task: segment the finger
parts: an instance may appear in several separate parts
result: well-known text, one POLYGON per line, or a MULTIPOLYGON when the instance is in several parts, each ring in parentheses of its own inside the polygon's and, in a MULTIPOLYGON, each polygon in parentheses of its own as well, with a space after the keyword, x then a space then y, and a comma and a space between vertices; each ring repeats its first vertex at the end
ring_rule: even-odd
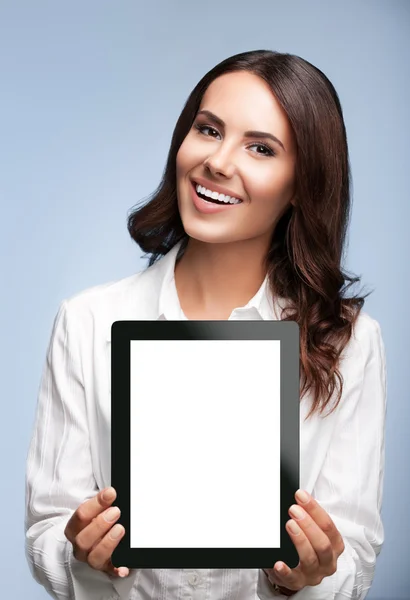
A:
POLYGON ((101 540, 113 526, 120 516, 121 512, 118 507, 111 507, 99 515, 75 537, 74 544, 74 555, 78 560, 87 561, 88 554, 99 544, 101 540))
POLYGON ((110 568, 111 557, 114 550, 122 538, 125 532, 124 526, 116 524, 102 539, 92 550, 88 555, 87 560, 88 564, 93 568, 99 570, 106 570, 110 568))
POLYGON ((298 503, 313 519, 324 533, 326 534, 330 541, 334 550, 338 556, 344 551, 344 543, 341 535, 330 516, 322 506, 310 495, 304 490, 298 490, 295 495, 295 497, 298 503))
MULTIPOLYGON (((305 545, 304 551, 309 552, 304 563, 304 565, 310 573, 314 571, 318 566, 327 568, 334 562, 334 552, 330 540, 308 513, 300 506, 296 505, 292 505, 289 510, 289 514, 296 522, 296 524, 303 532, 313 550, 314 559, 309 548, 305 545)), ((290 526, 291 531, 294 526, 290 526)))
POLYGON ((104 571, 112 576, 117 577, 125 577, 129 575, 129 569, 126 567, 114 567, 111 561, 111 559, 104 570, 104 571))
POLYGON ((67 524, 64 532, 67 538, 73 543, 75 538, 79 532, 87 526, 88 526, 91 521, 109 506, 110 506, 116 497, 116 492, 114 488, 110 487, 101 491, 95 496, 81 504, 74 513, 67 524))
POLYGON ((269 571, 265 570, 267 576, 270 583, 273 585, 275 584, 279 586, 286 587, 284 582, 276 570, 273 569, 269 569, 269 571))
MULTIPOLYGON (((265 571, 266 576, 269 580, 272 585, 275 583, 284 587, 286 587, 284 582, 283 582, 281 577, 278 572, 277 569, 263 569, 261 570, 265 571)), ((275 566, 279 564, 283 564, 281 563, 276 563, 276 565, 275 566)))
POLYGON ((271 579, 278 585, 288 589, 296 591, 305 587, 305 581, 301 572, 299 566, 295 569, 290 569, 289 566, 282 562, 277 562, 274 566, 271 579))
POLYGON ((310 577, 315 576, 319 567, 319 563, 318 558, 308 538, 302 529, 298 525, 295 520, 292 519, 286 523, 286 529, 291 539, 294 544, 299 556, 299 564, 297 568, 292 570, 292 578, 295 577, 299 580, 299 573, 301 572, 304 577, 310 577), (293 574, 296 570, 296 575, 293 574))

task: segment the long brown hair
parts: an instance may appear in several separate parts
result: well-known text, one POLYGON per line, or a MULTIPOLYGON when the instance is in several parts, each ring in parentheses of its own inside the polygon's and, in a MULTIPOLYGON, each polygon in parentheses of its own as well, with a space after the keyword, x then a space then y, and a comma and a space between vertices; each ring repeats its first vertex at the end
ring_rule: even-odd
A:
POLYGON ((181 251, 186 247, 188 240, 178 211, 176 185, 176 155, 183 141, 193 124, 203 96, 211 82, 223 74, 236 71, 247 71, 257 75, 265 81, 286 113, 294 132, 297 146, 296 173, 296 206, 291 205, 276 225, 266 259, 266 265, 271 293, 286 299, 287 305, 281 316, 282 320, 297 321, 300 329, 301 398, 310 389, 313 393, 313 401, 308 417, 316 411, 322 412, 329 405, 337 387, 339 391, 330 413, 335 409, 342 396, 343 380, 338 366, 341 355, 352 334, 354 325, 367 295, 344 297, 348 288, 361 279, 349 275, 341 267, 351 206, 351 180, 346 133, 340 100, 331 82, 319 69, 298 56, 271 51, 259 50, 235 55, 218 64, 201 79, 188 98, 175 127, 162 180, 148 202, 132 211, 128 217, 128 229, 131 236, 149 258, 149 267, 182 239, 181 251))

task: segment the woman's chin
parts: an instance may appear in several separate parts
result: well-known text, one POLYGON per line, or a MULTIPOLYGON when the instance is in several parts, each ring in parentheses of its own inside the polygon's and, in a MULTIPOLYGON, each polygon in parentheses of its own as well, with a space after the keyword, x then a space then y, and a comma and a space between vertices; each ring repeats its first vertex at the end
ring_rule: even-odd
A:
POLYGON ((196 226, 192 225, 184 225, 184 229, 188 236, 193 239, 199 242, 205 243, 216 244, 223 244, 241 241, 242 238, 238 238, 233 231, 229 232, 225 231, 222 232, 217 230, 217 228, 211 226, 203 227, 196 226))

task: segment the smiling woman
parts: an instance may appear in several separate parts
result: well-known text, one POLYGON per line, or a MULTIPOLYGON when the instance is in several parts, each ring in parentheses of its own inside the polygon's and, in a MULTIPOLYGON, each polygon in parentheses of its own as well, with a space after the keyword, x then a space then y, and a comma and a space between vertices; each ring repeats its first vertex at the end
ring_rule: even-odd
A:
MULTIPOLYGON (((347 296, 348 288, 360 279, 345 274, 341 265, 350 211, 350 178, 347 141, 341 106, 335 88, 321 71, 298 56, 262 50, 238 54, 220 63, 201 79, 187 99, 174 131, 163 179, 148 202, 135 208, 128 217, 128 232, 149 258, 148 268, 134 276, 88 290, 62 303, 55 322, 40 390, 36 423, 28 458, 26 511, 27 553, 34 576, 54 597, 93 600, 189 597, 197 585, 211 600, 263 600, 294 595, 297 600, 364 599, 371 584, 384 537, 381 513, 384 466, 384 436, 386 401, 386 361, 379 324, 362 310, 365 296, 347 296), (300 326, 300 484, 285 527, 301 559, 293 570, 285 564, 261 565, 261 569, 157 569, 129 570, 112 566, 111 554, 124 534, 124 527, 117 523, 120 511, 110 507, 117 493, 110 487, 110 391, 107 380, 110 333, 113 321, 127 320, 190 319, 295 320, 300 326)), ((263 493, 263 481, 251 481, 257 494, 263 493)), ((179 477, 178 466, 168 477, 179 477)), ((181 363, 181 386, 185 370, 181 363)))
POLYGON ((180 246, 175 269, 178 297, 187 318, 228 318, 234 306, 251 298, 266 277, 271 297, 287 301, 281 318, 299 322, 301 335, 302 396, 310 390, 314 395, 312 411, 335 408, 342 395, 343 383, 338 367, 339 359, 351 336, 366 296, 346 296, 347 288, 360 280, 342 271, 341 264, 351 205, 347 138, 340 101, 332 84, 321 71, 300 57, 263 50, 239 54, 225 60, 204 76, 191 93, 175 127, 163 180, 150 201, 130 214, 128 224, 130 235, 149 256, 150 266, 179 242, 180 246), (204 199, 203 193, 212 198, 217 192, 243 201, 226 208, 204 199), (197 193, 196 183, 206 189, 197 193))
POLYGON ((201 101, 201 107, 176 156, 178 205, 185 232, 192 238, 206 243, 231 244, 247 241, 248 251, 256 252, 260 255, 266 255, 277 222, 291 203, 295 185, 295 173, 296 151, 292 130, 288 119, 266 83, 259 77, 249 72, 239 71, 220 76, 210 84, 201 101), (197 213, 211 213, 208 200, 200 201, 193 187, 197 182, 206 188, 211 199, 214 194, 220 193, 241 200, 227 212, 212 206, 212 214, 218 213, 218 217, 206 218, 197 213), (267 131, 257 132, 258 126, 262 126, 267 131))

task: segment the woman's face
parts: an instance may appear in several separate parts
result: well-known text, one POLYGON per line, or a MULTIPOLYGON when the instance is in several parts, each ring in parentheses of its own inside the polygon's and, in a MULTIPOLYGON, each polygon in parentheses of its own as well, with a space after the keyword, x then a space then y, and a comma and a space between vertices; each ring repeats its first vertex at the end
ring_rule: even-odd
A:
POLYGON ((296 151, 292 129, 285 113, 265 82, 257 76, 248 72, 235 72, 221 76, 212 82, 205 93, 193 125, 183 142, 177 154, 177 187, 178 205, 184 229, 189 236, 201 241, 213 243, 227 243, 263 237, 269 242, 277 222, 293 200, 296 151), (235 200, 226 204, 227 197, 235 200), (204 192, 209 201, 203 199, 204 192))

